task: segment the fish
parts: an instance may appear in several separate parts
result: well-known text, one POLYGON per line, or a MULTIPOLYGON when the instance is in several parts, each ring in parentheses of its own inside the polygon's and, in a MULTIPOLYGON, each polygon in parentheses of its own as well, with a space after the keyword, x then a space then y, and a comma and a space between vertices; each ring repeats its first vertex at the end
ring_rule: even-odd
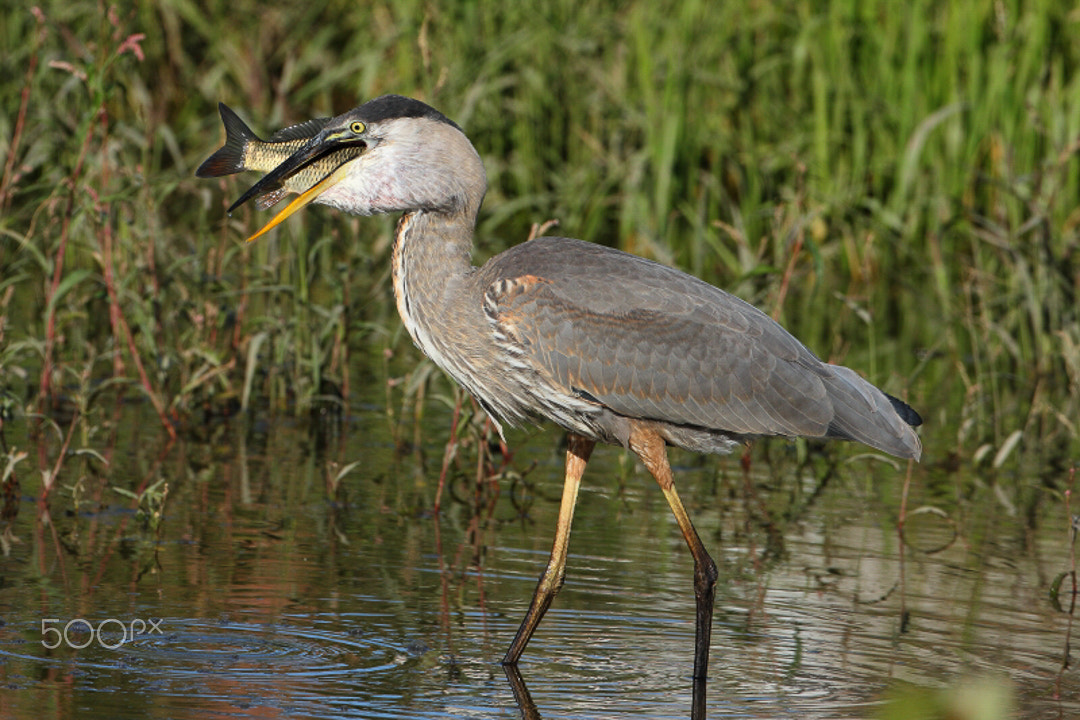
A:
MULTIPOLYGON (((218 104, 226 135, 224 145, 203 162, 196 171, 196 176, 202 178, 218 177, 248 171, 270 173, 324 129, 332 118, 316 118, 278 130, 267 141, 260 138, 236 113, 223 103, 218 104)), ((277 183, 257 186, 256 206, 261 210, 269 209, 290 193, 302 194, 328 176, 343 164, 361 155, 366 148, 362 144, 342 147, 314 159, 300 170, 277 183)), ((251 198, 253 187, 229 208, 229 213, 251 198)))

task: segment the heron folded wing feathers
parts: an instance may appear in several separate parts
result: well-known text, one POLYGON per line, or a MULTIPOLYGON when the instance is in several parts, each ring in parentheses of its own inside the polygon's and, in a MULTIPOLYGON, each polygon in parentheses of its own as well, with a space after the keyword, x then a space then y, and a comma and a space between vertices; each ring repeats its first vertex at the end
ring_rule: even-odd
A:
POLYGON ((824 363, 768 316, 740 299, 677 270, 609 248, 562 238, 539 238, 505 253, 483 270, 506 280, 497 304, 501 319, 493 318, 497 329, 510 322, 545 393, 590 398, 620 416, 743 436, 772 435, 851 438, 907 458, 916 454, 917 437, 885 394, 847 368, 824 363), (618 278, 618 283, 596 283, 597 277, 618 278))

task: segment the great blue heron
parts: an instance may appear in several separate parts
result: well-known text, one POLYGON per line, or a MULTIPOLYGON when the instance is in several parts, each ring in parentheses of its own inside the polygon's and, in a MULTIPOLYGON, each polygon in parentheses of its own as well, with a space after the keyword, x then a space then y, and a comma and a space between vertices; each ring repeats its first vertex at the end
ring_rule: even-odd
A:
POLYGON ((416 346, 475 397, 498 427, 548 418, 568 432, 565 480, 552 551, 525 617, 502 662, 514 666, 564 580, 568 540, 581 476, 597 441, 632 449, 659 483, 693 556, 696 606, 695 679, 706 677, 717 567, 703 545, 676 492, 666 450, 668 444, 699 452, 726 453, 753 437, 778 435, 856 440, 895 456, 919 459, 918 414, 905 403, 880 391, 847 367, 824 363, 773 320, 742 300, 678 270, 604 246, 560 237, 541 237, 513 247, 476 268, 470 258, 477 215, 486 191, 486 175, 478 154, 461 129, 437 110, 415 99, 388 94, 338 116, 297 125, 272 137, 284 148, 269 167, 257 167, 236 137, 199 169, 203 177, 248 169, 271 170, 233 206, 253 197, 279 199, 287 189, 300 192, 257 236, 312 201, 359 215, 401 212, 392 253, 394 295, 402 319, 416 346), (315 168, 322 179, 299 182, 315 168))

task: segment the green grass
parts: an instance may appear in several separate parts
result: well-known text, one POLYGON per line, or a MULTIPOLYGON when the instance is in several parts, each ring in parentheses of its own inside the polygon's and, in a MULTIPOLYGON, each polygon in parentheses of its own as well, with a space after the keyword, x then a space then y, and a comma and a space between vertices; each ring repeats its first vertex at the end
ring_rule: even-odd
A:
POLYGON ((0 383, 32 414, 42 397, 94 386, 84 380, 116 378, 141 389, 168 418, 188 418, 208 405, 238 399, 303 410, 329 377, 348 390, 350 366, 376 367, 384 347, 416 362, 396 318, 387 283, 392 219, 357 219, 313 208, 250 248, 241 240, 267 217, 246 207, 229 220, 223 211, 254 178, 215 182, 195 179, 193 169, 222 141, 216 103, 224 100, 263 135, 285 124, 342 111, 385 91, 414 95, 432 103, 463 125, 483 157, 491 180, 478 236, 478 261, 526 237, 531 223, 558 218, 558 231, 674 263, 763 307, 825 358, 850 364, 924 411, 933 457, 955 451, 962 459, 991 458, 1013 432, 1023 431, 1020 455, 1055 471, 1077 455, 1080 417, 1080 229, 1080 14, 1061 3, 966 0, 955 3, 684 2, 670 8, 647 2, 441 3, 419 2, 284 4, 160 0, 114 11, 96 3, 45 2, 40 16, 19 8, 0 19, 0 82, 10 110, 0 117, 0 383))

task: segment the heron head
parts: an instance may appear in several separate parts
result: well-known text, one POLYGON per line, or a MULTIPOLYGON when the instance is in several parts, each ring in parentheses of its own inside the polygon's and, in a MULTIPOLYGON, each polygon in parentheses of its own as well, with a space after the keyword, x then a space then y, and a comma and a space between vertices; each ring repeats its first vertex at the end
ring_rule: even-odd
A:
POLYGON ((387 95, 375 99, 332 119, 325 128, 254 185, 230 208, 230 212, 248 200, 281 185, 290 176, 344 148, 363 147, 363 152, 335 167, 327 174, 289 203, 248 241, 256 239, 311 202, 325 204, 353 214, 364 215, 419 210, 448 213, 469 212, 475 216, 486 188, 486 180, 479 156, 460 128, 440 112, 420 101, 396 95, 387 95))

